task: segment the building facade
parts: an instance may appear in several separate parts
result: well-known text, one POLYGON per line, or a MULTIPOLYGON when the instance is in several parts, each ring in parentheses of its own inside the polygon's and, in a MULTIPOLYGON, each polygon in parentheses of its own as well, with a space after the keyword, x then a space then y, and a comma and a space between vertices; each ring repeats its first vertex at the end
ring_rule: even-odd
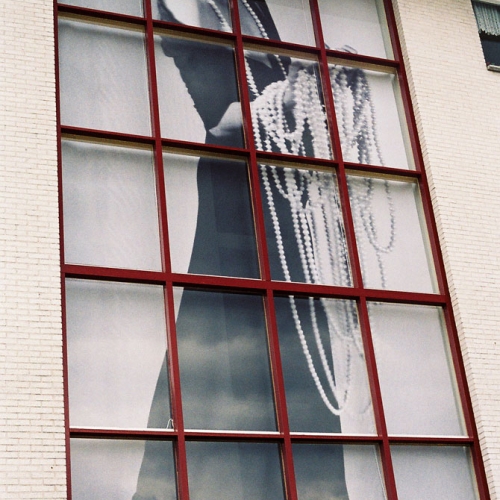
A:
MULTIPOLYGON (((2 326, 2 418, 1 491, 3 498, 62 499, 68 496, 69 442, 68 367, 67 349, 63 345, 63 333, 66 329, 61 273, 60 217, 62 210, 60 163, 64 154, 59 146, 57 97, 60 92, 56 77, 56 9, 51 0, 7 2, 0 7, 2 60, 1 90, 1 209, 0 253, 2 293, 0 317, 2 326)), ((425 1, 393 0, 392 5, 403 56, 413 112, 407 116, 418 133, 420 148, 413 149, 416 163, 423 161, 451 300, 458 342, 454 347, 455 327, 450 327, 451 351, 460 349, 464 365, 458 364, 456 377, 467 381, 490 498, 500 498, 500 397, 497 389, 500 382, 499 335, 500 314, 496 306, 500 295, 500 239, 498 181, 493 173, 496 165, 495 147, 500 131, 495 105, 500 89, 499 75, 486 69, 472 6, 468 0, 425 1)), ((83 270, 65 268, 65 274, 76 282, 82 278, 83 270)), ((68 126, 65 137, 67 143, 81 139, 76 130, 73 137, 68 126)), ((85 440, 92 434, 74 429, 71 436, 85 440)), ((79 20, 70 8, 64 12, 69 23, 79 20)), ((477 478, 483 499, 488 497, 481 477, 477 478)), ((77 61, 87 57, 75 47, 74 57, 77 61)), ((476 465, 476 472, 481 476, 482 464, 476 465)), ((287 474, 287 487, 293 482, 287 474)), ((386 484, 391 496, 394 488, 386 484)), ((465 407, 470 398, 464 395, 465 407)))

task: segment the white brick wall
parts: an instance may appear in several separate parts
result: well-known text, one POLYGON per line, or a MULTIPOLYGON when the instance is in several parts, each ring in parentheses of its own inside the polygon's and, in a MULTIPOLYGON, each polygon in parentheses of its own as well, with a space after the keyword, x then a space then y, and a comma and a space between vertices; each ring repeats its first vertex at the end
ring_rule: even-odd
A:
POLYGON ((62 368, 61 307, 59 256, 54 49, 52 0, 2 0, 0 6, 0 428, 0 499, 66 499, 65 443, 62 368))
POLYGON ((403 46, 425 162, 429 178, 455 312, 492 498, 500 499, 500 308, 500 186, 498 149, 500 141, 500 74, 486 71, 470 0, 394 0, 403 46))

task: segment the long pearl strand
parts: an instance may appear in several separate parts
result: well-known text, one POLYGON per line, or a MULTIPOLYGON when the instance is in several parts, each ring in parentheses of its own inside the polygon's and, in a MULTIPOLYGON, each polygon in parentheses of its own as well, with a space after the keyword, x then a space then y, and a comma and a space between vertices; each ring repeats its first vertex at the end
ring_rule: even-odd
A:
MULTIPOLYGON (((376 132, 377 127, 373 102, 369 85, 365 72, 360 69, 335 66, 330 67, 330 73, 333 93, 337 107, 337 114, 343 154, 345 159, 349 159, 353 152, 357 152, 356 160, 361 163, 378 164, 383 166, 384 162, 376 132), (353 110, 352 114, 348 113, 349 108, 353 110)), ((369 243, 374 250, 378 268, 381 288, 385 289, 387 285, 386 272, 383 260, 383 254, 388 254, 394 249, 396 237, 396 223, 393 198, 388 180, 383 181, 384 190, 388 208, 390 233, 386 245, 381 244, 374 215, 374 179, 364 177, 361 182, 351 180, 349 183, 354 217, 357 227, 363 230, 369 243)), ((366 277, 366 257, 363 245, 359 245, 361 262, 366 277)))
MULTIPOLYGON (((332 283, 351 286, 348 255, 336 179, 332 173, 284 168, 279 171, 275 166, 261 165, 262 180, 275 235, 279 258, 285 280, 292 281, 272 187, 288 202, 305 283, 332 283)), ((254 98, 251 104, 253 130, 257 149, 299 155, 307 155, 303 138, 307 123, 312 137, 312 151, 315 157, 332 158, 324 106, 321 101, 316 76, 304 68, 299 70, 295 82, 291 84, 281 58, 275 55, 283 75, 283 80, 273 82, 260 92, 246 57, 245 62, 249 89, 254 98), (295 105, 292 111, 296 129, 290 130, 284 111, 284 97, 291 86, 295 105)), ((366 383, 363 377, 364 357, 355 304, 350 301, 318 299, 327 321, 332 361, 336 362, 330 366, 319 328, 315 299, 309 298, 309 312, 315 343, 334 402, 329 399, 312 358, 294 295, 289 300, 293 319, 310 373, 322 400, 332 414, 340 415, 347 410, 361 415, 371 407, 368 393, 366 403, 355 408, 348 408, 353 387, 366 383), (358 361, 353 363, 353 355, 358 361)), ((351 150, 357 150, 359 163, 370 163, 374 157, 383 163, 376 133, 375 113, 371 99, 369 86, 363 71, 359 70, 354 80, 347 70, 334 67, 331 72, 333 93, 338 107, 342 150, 347 159, 351 150)), ((383 288, 385 288, 385 272, 380 254, 389 252, 394 248, 395 230, 393 205, 387 181, 386 192, 389 202, 391 233, 388 244, 384 246, 379 243, 373 213, 373 181, 365 178, 366 191, 353 194, 354 216, 360 221, 370 243, 376 251, 383 288)), ((263 38, 269 38, 265 28, 247 0, 239 0, 252 18, 263 38)), ((206 0, 219 19, 222 29, 230 31, 230 26, 213 0, 206 0)))

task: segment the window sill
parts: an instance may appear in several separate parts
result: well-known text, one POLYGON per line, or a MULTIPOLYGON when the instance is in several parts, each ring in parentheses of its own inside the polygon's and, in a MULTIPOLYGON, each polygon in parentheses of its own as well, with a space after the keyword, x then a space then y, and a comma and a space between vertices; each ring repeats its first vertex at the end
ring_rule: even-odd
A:
POLYGON ((500 72, 500 65, 492 64, 488 64, 487 67, 488 70, 491 71, 496 72, 500 72))

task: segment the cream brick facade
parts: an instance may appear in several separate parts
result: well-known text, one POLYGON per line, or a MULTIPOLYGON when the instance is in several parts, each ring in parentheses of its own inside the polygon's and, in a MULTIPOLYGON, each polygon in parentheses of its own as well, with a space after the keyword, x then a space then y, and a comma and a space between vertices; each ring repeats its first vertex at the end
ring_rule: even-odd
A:
POLYGON ((62 365, 61 308, 58 207, 53 14, 52 0, 0 1, 0 321, 0 498, 5 499, 62 499, 66 497, 65 440, 62 365))
MULTIPOLYGON (((52 0, 4 0, 0 6, 0 230, 0 340, 1 408, 0 497, 7 499, 66 499, 65 440, 62 370, 61 297, 60 286, 53 13, 52 0)), ((500 312, 497 306, 500 301, 500 181, 496 173, 500 120, 497 103, 500 96, 500 75, 486 71, 469 0, 394 0, 423 152, 429 178, 440 236, 492 497, 500 498, 500 312)))

